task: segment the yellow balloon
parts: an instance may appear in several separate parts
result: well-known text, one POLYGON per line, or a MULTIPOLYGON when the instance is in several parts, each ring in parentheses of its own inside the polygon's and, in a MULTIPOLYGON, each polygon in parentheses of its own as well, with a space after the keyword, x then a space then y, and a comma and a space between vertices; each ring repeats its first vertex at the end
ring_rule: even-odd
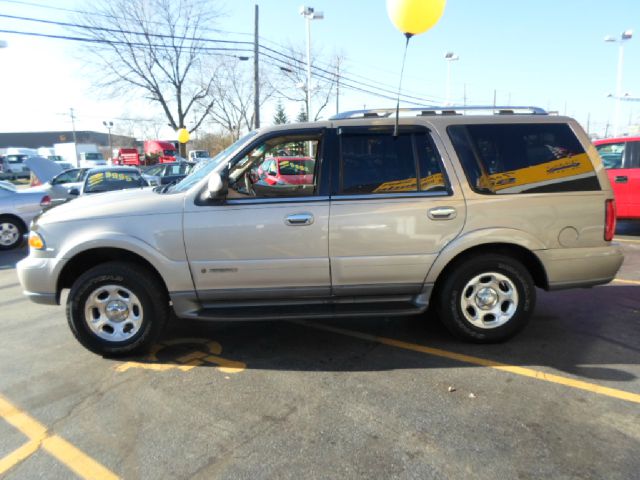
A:
POLYGON ((387 9, 388 15, 395 27, 403 33, 413 35, 422 33, 433 27, 440 19, 444 11, 446 0, 387 0, 387 9))
POLYGON ((178 132, 178 140, 179 142, 184 144, 190 141, 190 134, 186 128, 181 128, 178 132))

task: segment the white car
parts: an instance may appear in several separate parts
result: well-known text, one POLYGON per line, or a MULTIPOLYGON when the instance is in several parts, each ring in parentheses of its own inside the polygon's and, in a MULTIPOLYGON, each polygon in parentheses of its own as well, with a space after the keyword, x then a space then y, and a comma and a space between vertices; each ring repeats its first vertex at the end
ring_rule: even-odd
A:
POLYGON ((79 167, 92 168, 109 165, 106 160, 101 153, 97 152, 84 152, 80 154, 80 160, 79 167))
POLYGON ((17 190, 15 186, 8 182, 0 181, 0 250, 6 250, 20 246, 22 244, 24 236, 27 233, 29 224, 34 217, 41 212, 43 208, 49 205, 51 200, 49 196, 40 192, 31 192, 24 190, 17 190))

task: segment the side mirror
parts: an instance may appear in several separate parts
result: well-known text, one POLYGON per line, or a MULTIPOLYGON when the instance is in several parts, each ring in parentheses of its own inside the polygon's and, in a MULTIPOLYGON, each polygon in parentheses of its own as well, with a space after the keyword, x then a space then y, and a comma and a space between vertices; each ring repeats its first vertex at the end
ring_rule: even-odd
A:
POLYGON ((68 193, 69 195, 78 196, 80 195, 80 192, 78 188, 74 187, 70 189, 69 189, 68 193))
POLYGON ((225 174, 221 175, 221 174, 217 172, 212 172, 208 180, 207 191, 208 198, 212 200, 216 200, 220 201, 225 199, 228 193, 228 182, 225 174))

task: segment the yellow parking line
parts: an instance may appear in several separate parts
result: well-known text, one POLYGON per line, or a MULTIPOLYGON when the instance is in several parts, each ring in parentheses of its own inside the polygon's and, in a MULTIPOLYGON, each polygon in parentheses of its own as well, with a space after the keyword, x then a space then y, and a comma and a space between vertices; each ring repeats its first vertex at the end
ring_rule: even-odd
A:
POLYGON ((628 243, 639 243, 640 245, 640 240, 627 239, 615 238, 614 237, 614 241, 628 243))
POLYGON ((613 280, 615 282, 629 284, 636 285, 640 285, 640 281, 634 280, 632 280, 620 279, 617 278, 613 280))
POLYGON ((1 475, 23 461, 24 460, 37 451, 40 446, 40 442, 31 440, 0 460, 0 475, 1 475))
POLYGON ((640 394, 633 393, 556 375, 528 368, 515 366, 467 355, 385 337, 381 337, 356 331, 305 321, 306 322, 293 322, 297 324, 352 337, 367 341, 374 342, 394 347, 480 366, 487 367, 506 372, 539 380, 557 384, 635 403, 640 403, 640 394))
MULTIPOLYGON (((0 466, 11 468, 27 458, 41 447, 79 476, 86 479, 104 479, 108 480, 119 479, 116 475, 71 444, 57 435, 49 435, 46 427, 12 404, 0 394, 0 417, 28 437, 30 441, 4 458, 0 460, 0 466)), ((4 472, 0 468, 0 473, 4 472)))

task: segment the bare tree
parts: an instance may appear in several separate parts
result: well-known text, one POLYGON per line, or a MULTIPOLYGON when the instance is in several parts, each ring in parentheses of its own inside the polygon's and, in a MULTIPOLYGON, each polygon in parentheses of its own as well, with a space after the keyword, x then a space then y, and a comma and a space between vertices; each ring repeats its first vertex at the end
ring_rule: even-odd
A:
MULTIPOLYGON (((253 130, 254 118, 254 96, 253 73, 244 63, 235 58, 227 57, 216 64, 208 87, 209 93, 202 101, 203 106, 209 110, 210 117, 235 139, 239 138, 242 130, 253 130)), ((272 97, 274 90, 264 72, 260 72, 260 106, 272 97)))
MULTIPOLYGON (((307 86, 306 59, 306 53, 299 47, 289 45, 286 50, 286 58, 281 61, 286 66, 281 66, 280 71, 284 81, 279 83, 279 87, 275 90, 278 94, 291 101, 299 102, 304 104, 305 118, 309 118, 309 108, 306 91, 307 86)), ((327 66, 320 66, 312 71, 311 99, 314 112, 312 119, 317 121, 330 101, 334 97, 338 78, 338 65, 343 60, 341 56, 336 55, 327 66)), ((320 55, 312 52, 311 65, 319 65, 320 55)))
MULTIPOLYGON (((143 92, 146 98, 160 106, 166 116, 168 124, 175 130, 186 126, 186 118, 195 105, 210 97, 214 79, 204 77, 202 67, 206 57, 214 53, 212 44, 204 40, 203 27, 211 25, 221 14, 213 0, 97 0, 90 3, 89 13, 78 14, 77 23, 83 25, 78 30, 93 41, 87 48, 90 53, 84 57, 100 75, 98 83, 101 87, 109 87, 113 93, 143 92)), ((189 129, 190 133, 197 130, 209 113, 214 103, 210 102, 200 109, 198 117, 189 129)))

